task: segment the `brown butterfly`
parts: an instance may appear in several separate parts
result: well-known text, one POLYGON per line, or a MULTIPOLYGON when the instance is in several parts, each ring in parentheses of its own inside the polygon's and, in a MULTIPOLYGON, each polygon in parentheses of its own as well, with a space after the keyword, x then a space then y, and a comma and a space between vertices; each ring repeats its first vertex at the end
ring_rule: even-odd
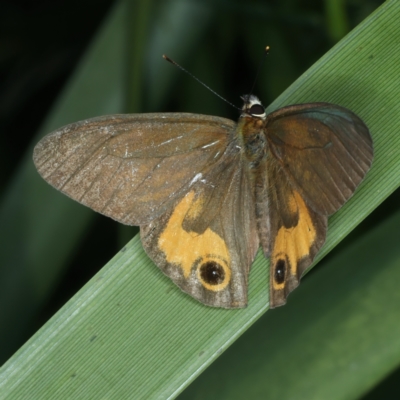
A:
POLYGON ((33 158, 38 171, 48 183, 79 202, 124 224, 140 226, 142 243, 147 253, 157 266, 183 290, 206 305, 229 308, 245 307, 247 303, 248 276, 259 245, 270 260, 270 307, 283 306, 288 295, 299 283, 300 278, 324 243, 327 229, 327 216, 338 210, 351 196, 369 169, 373 159, 373 144, 368 128, 361 119, 348 109, 328 103, 313 103, 288 106, 266 115, 264 107, 256 96, 246 94, 239 122, 213 116, 185 113, 164 113, 103 116, 68 125, 43 138, 35 148, 33 158))

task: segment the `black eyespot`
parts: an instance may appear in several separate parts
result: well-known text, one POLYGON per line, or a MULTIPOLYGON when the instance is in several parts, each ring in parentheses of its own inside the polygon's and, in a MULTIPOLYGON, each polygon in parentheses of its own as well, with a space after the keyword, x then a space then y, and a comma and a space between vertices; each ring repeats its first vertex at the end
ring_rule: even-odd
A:
POLYGON ((216 285, 220 284, 224 281, 225 277, 225 272, 222 266, 216 262, 214 261, 209 261, 201 265, 200 270, 200 275, 203 281, 211 285, 216 285))
POLYGON ((286 269, 286 264, 284 260, 281 259, 276 263, 275 268, 275 272, 274 277, 275 281, 277 284, 281 284, 283 283, 285 279, 286 269))
POLYGON ((255 104, 250 107, 249 112, 251 115, 255 115, 255 116, 259 115, 263 115, 265 112, 265 110, 263 106, 259 104, 255 104))

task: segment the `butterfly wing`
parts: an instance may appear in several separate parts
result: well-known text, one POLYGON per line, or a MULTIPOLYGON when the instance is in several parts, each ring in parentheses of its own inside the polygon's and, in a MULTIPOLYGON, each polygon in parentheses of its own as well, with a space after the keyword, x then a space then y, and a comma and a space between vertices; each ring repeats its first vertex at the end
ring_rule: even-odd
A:
POLYGON ((249 271, 258 247, 258 238, 254 220, 254 200, 247 165, 241 161, 240 151, 234 135, 236 123, 226 119, 194 114, 138 114, 108 116, 91 119, 66 126, 43 138, 34 150, 34 161, 38 170, 46 181, 69 196, 95 210, 126 224, 141 225, 141 237, 145 250, 160 268, 185 291, 206 304, 227 308, 244 307, 247 302, 247 283, 249 271))
POLYGON ((361 119, 349 110, 338 106, 326 103, 313 103, 285 107, 268 115, 266 123, 266 134, 268 142, 268 185, 269 217, 271 240, 269 247, 263 242, 264 252, 271 254, 270 271, 270 308, 284 304, 289 293, 297 286, 302 275, 311 264, 316 254, 325 241, 327 226, 327 216, 338 210, 351 196, 369 169, 373 158, 372 140, 368 129, 361 119))
POLYGON ((269 187, 268 191, 270 232, 271 236, 270 261, 270 309, 286 303, 286 299, 290 292, 298 286, 302 275, 311 264, 315 256, 324 243, 327 229, 327 216, 319 214, 309 207, 298 190, 291 185, 285 173, 276 160, 270 157, 268 166, 269 176, 269 187))
POLYGON ((95 118, 68 125, 43 138, 35 147, 33 159, 38 171, 47 182, 70 197, 91 208, 124 224, 135 225, 146 224, 172 207, 176 200, 184 195, 192 184, 210 169, 224 154, 235 126, 235 122, 222 118, 194 114, 170 113, 168 114, 148 114, 114 115, 95 118))
POLYGON ((313 210, 324 215, 330 215, 339 209, 351 196, 371 166, 373 155, 373 148, 372 141, 368 128, 359 117, 349 110, 339 106, 326 103, 312 103, 285 107, 268 115, 266 125, 267 139, 272 156, 277 159, 281 167, 290 181, 313 210))
POLYGON ((245 307, 247 303, 247 291, 249 271, 258 248, 258 238, 254 215, 254 202, 250 177, 247 164, 241 162, 240 155, 234 142, 223 158, 203 178, 195 183, 187 194, 171 210, 141 229, 142 242, 146 251, 159 267, 184 291, 203 303, 211 306, 229 308, 245 307))

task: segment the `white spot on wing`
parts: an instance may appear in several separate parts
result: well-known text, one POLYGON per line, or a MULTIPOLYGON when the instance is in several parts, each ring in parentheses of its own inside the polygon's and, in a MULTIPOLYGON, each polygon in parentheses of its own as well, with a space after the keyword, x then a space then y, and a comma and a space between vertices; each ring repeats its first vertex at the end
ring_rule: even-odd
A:
POLYGON ((160 145, 164 145, 169 143, 175 140, 178 140, 182 138, 184 136, 180 135, 182 136, 178 136, 165 141, 161 143, 160 144, 160 145))
POLYGON ((219 143, 218 139, 217 141, 215 141, 206 145, 202 146, 203 149, 210 147, 218 143, 219 143))
POLYGON ((162 145, 169 143, 173 140, 175 139, 170 139, 166 141, 165 141, 159 144, 162 145))
POLYGON ((198 173, 192 180, 189 185, 189 187, 191 186, 196 182, 202 178, 202 174, 200 173, 198 173))

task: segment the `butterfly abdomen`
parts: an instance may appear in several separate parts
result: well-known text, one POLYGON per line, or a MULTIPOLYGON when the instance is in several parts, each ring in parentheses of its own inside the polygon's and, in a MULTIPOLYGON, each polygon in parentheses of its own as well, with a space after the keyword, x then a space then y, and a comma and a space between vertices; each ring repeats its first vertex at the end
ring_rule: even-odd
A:
POLYGON ((259 241, 263 249, 265 256, 268 257, 270 253, 269 214, 268 216, 268 178, 266 173, 267 163, 267 139, 265 135, 265 119, 242 116, 237 127, 238 136, 242 143, 242 153, 248 166, 252 184, 253 196, 255 203, 255 217, 259 241))

